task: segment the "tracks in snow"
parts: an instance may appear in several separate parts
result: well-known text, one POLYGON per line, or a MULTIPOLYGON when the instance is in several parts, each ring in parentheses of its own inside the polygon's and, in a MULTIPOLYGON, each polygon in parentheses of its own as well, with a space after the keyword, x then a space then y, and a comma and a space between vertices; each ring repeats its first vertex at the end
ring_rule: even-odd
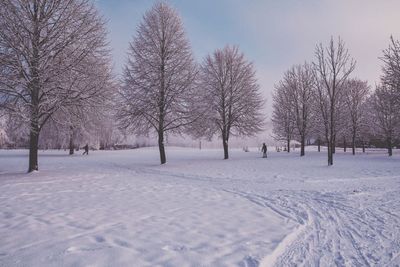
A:
MULTIPOLYGON (((237 191, 232 184, 236 182, 241 184, 247 181, 220 177, 219 178, 156 170, 149 168, 129 168, 117 165, 117 167, 130 170, 138 174, 153 176, 167 176, 179 179, 195 181, 209 185, 212 184, 213 188, 236 194, 258 205, 269 208, 288 220, 298 223, 298 227, 278 244, 273 253, 261 260, 260 266, 400 266, 400 202, 398 190, 389 191, 370 187, 361 192, 353 192, 349 190, 326 192, 315 191, 283 190, 268 191, 265 195, 252 192, 237 191)), ((259 184, 265 184, 265 182, 252 180, 253 186, 259 184)))
POLYGON ((377 194, 360 194, 356 192, 338 192, 324 193, 313 191, 288 191, 281 190, 269 192, 267 196, 250 193, 229 191, 247 199, 261 206, 270 208, 285 218, 298 223, 299 227, 281 241, 272 254, 262 260, 260 266, 398 266, 400 262, 400 227, 398 191, 386 192, 385 196, 377 194), (370 205, 365 207, 364 202, 370 205))

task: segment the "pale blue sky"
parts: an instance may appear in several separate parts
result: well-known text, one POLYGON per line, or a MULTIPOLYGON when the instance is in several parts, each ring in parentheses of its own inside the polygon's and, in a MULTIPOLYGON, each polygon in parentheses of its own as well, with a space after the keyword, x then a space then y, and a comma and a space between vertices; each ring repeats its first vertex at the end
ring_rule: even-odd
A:
MULTIPOLYGON (((207 54, 227 44, 233 44, 238 45, 248 58, 253 61, 257 69, 257 74, 264 96, 268 99, 267 110, 270 111, 271 103, 270 93, 283 74, 291 65, 313 60, 315 45, 320 42, 327 43, 330 37, 340 35, 345 42, 350 53, 357 61, 355 76, 368 81, 372 85, 379 81, 380 69, 380 62, 378 58, 382 55, 382 50, 388 46, 391 33, 396 39, 400 39, 400 17, 397 13, 400 9, 400 1, 394 0, 383 0, 379 1, 343 0, 334 1, 322 0, 311 0, 303 1, 289 0, 285 1, 205 0, 200 1, 170 0, 168 2, 178 11, 182 18, 196 58, 200 61, 207 54)), ((129 43, 135 34, 136 27, 141 20, 144 12, 152 6, 154 0, 96 0, 101 12, 108 21, 109 37, 113 53, 115 71, 119 74, 126 60, 126 53, 129 43)))

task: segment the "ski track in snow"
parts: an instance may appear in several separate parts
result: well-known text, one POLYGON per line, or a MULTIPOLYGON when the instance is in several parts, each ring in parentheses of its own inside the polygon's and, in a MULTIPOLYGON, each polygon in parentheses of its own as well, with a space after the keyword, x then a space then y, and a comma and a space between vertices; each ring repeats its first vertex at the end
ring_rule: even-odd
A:
MULTIPOLYGON (((250 258, 250 261, 244 261, 245 266, 370 266, 398 266, 400 259, 400 215, 400 200, 398 191, 386 192, 379 194, 354 191, 342 193, 338 192, 322 193, 315 191, 289 191, 281 190, 268 192, 268 196, 264 196, 246 192, 225 190, 227 192, 236 194, 260 206, 269 208, 281 216, 300 225, 291 233, 282 240, 272 254, 266 256, 260 261, 250 258), (372 201, 380 203, 381 207, 364 207, 362 199, 367 195, 375 199, 372 201)), ((201 181, 215 181, 214 177, 203 176, 169 172, 142 168, 135 171, 144 174, 159 175, 201 181)), ((351 178, 343 179, 330 179, 329 182, 333 182, 388 179, 387 175, 380 177, 351 178)), ((236 180, 228 177, 218 178, 220 185, 227 181, 232 182, 241 182, 241 178, 236 180)), ((327 182, 327 180, 311 180, 310 183, 327 182)), ((400 179, 400 177, 389 177, 389 179, 400 179)), ((253 183, 263 183, 263 181, 253 181, 253 183)))
POLYGON ((106 156, 88 158, 84 164, 71 169, 71 164, 82 163, 75 158, 62 157, 66 162, 55 161, 53 168, 28 175, 20 173, 11 175, 9 170, 0 172, 0 203, 3 208, 0 212, 0 231, 6 239, 0 240, 0 266, 15 265, 51 266, 55 264, 67 266, 107 265, 130 266, 135 258, 135 266, 368 266, 400 266, 400 182, 398 161, 382 160, 379 156, 374 158, 374 164, 364 165, 362 156, 348 163, 346 158, 339 159, 335 168, 319 167, 325 158, 317 154, 308 161, 282 154, 275 154, 266 161, 253 157, 259 154, 246 153, 244 157, 228 161, 208 160, 209 154, 196 155, 192 161, 185 158, 193 152, 179 151, 166 166, 155 165, 145 156, 138 154, 133 162, 127 154, 110 153, 106 156), (34 236, 24 240, 31 232, 34 236))
POLYGON ((271 192, 267 196, 263 196, 241 192, 233 192, 261 206, 270 208, 282 216, 299 224, 298 228, 282 242, 283 246, 277 248, 273 253, 262 260, 259 266, 398 266, 400 260, 399 256, 400 242, 399 229, 400 219, 398 215, 400 206, 398 191, 385 192, 380 195, 370 196, 380 203, 380 207, 364 207, 361 200, 368 194, 350 193, 325 193, 305 191, 283 191, 271 192))

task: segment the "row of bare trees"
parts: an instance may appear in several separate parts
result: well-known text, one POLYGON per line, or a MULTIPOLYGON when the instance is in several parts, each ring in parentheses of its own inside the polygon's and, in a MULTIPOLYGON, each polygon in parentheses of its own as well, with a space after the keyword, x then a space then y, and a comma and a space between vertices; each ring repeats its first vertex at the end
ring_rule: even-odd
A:
POLYGON ((275 134, 278 139, 282 139, 286 141, 288 150, 290 153, 290 142, 296 135, 301 142, 301 156, 305 155, 305 142, 310 133, 314 114, 313 109, 313 88, 314 78, 311 65, 307 63, 302 65, 293 66, 291 69, 284 73, 284 78, 279 82, 273 95, 273 109, 272 120, 275 134))
POLYGON ((117 116, 121 127, 133 133, 142 135, 153 132, 157 133, 161 165, 166 162, 164 143, 165 132, 171 132, 177 134, 188 134, 198 137, 211 137, 216 134, 221 137, 224 150, 224 158, 229 159, 228 142, 231 135, 254 135, 262 128, 263 118, 261 111, 263 102, 255 75, 254 67, 236 47, 227 46, 214 52, 205 58, 202 64, 195 64, 190 45, 185 33, 181 19, 175 10, 163 2, 158 2, 150 10, 146 12, 133 40, 130 45, 129 54, 129 60, 125 68, 123 85, 120 90, 119 105, 117 116))
MULTIPOLYGON (((94 139, 106 146, 113 137, 116 126, 128 133, 143 135, 157 133, 161 164, 166 162, 164 139, 167 132, 175 134, 188 134, 197 138, 210 138, 215 135, 221 137, 225 159, 229 158, 229 140, 232 135, 245 136, 254 135, 262 129, 264 117, 261 111, 264 103, 255 74, 255 68, 235 46, 226 46, 206 56, 201 64, 196 63, 180 17, 176 11, 164 2, 157 2, 144 16, 131 43, 121 85, 115 83, 112 75, 104 21, 90 0, 4 0, 0 8, 0 105, 2 114, 1 123, 6 125, 6 131, 13 132, 14 128, 26 126, 21 135, 29 135, 29 171, 38 170, 38 145, 53 147, 57 144, 68 144, 71 154, 77 141, 94 139)), ((394 141, 398 138, 400 90, 400 44, 392 38, 388 49, 384 50, 382 60, 384 64, 381 82, 371 95, 367 82, 350 77, 356 65, 341 39, 336 42, 332 38, 326 48, 321 44, 316 47, 314 62, 295 66, 288 70, 275 88, 272 120, 276 137, 287 141, 289 151, 291 139, 298 139, 301 144, 301 156, 305 154, 306 139, 324 140, 328 148, 328 164, 333 165, 333 155, 338 139, 351 140, 353 155, 357 140, 365 141, 370 135, 383 136, 391 156, 394 141)))
POLYGON ((390 157, 394 141, 399 138, 400 114, 399 115, 400 87, 400 44, 392 38, 388 49, 384 50, 383 63, 383 72, 380 84, 376 86, 375 92, 371 92, 368 82, 349 77, 355 68, 355 62, 351 57, 343 42, 339 37, 336 43, 332 37, 329 43, 325 48, 321 43, 316 47, 314 63, 294 66, 284 73, 283 78, 275 87, 273 98, 273 112, 272 117, 274 136, 279 140, 286 140, 290 152, 290 141, 294 139, 301 142, 301 157, 305 154, 304 147, 307 139, 313 139, 320 143, 321 139, 326 143, 328 152, 328 165, 333 165, 333 156, 339 138, 344 139, 342 143, 346 151, 347 139, 351 140, 352 152, 354 156, 357 142, 361 142, 364 146, 367 139, 376 138, 383 140, 387 146, 390 157))
POLYGON ((145 14, 130 45, 128 59, 120 85, 114 81, 112 74, 104 20, 98 13, 91 0, 5 0, 0 7, 0 110, 0 122, 8 136, 14 140, 25 139, 29 135, 29 172, 38 170, 38 148, 68 147, 72 155, 77 143, 94 141, 105 147, 115 137, 113 132, 142 135, 157 133, 161 164, 166 162, 164 139, 167 132, 175 134, 186 134, 200 138, 211 138, 214 134, 221 137, 224 149, 224 159, 228 158, 228 142, 231 135, 254 135, 262 128, 263 118, 261 111, 263 103, 253 66, 236 47, 227 46, 207 56, 202 64, 196 63, 181 20, 177 12, 164 2, 158 2, 145 14))

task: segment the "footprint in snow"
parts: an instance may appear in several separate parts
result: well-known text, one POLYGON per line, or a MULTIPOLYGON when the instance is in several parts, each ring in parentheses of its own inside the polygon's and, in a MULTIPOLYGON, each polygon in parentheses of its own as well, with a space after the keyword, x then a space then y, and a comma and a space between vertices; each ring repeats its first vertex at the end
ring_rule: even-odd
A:
POLYGON ((85 225, 73 222, 70 222, 66 224, 68 225, 68 226, 79 229, 86 230, 91 230, 95 228, 95 226, 89 225, 85 225))
POLYGON ((14 217, 14 214, 11 212, 5 211, 7 212, 3 212, 3 218, 6 219, 10 219, 14 217))
POLYGON ((167 245, 161 248, 164 250, 169 251, 185 251, 188 249, 185 246, 181 245, 171 246, 167 245))
POLYGON ((131 248, 131 245, 127 242, 123 240, 117 239, 115 239, 114 242, 116 245, 127 248, 131 248))
POLYGON ((98 235, 94 237, 96 242, 100 243, 105 242, 105 238, 102 236, 98 235))
POLYGON ((246 256, 239 265, 239 266, 248 267, 255 267, 259 266, 259 261, 254 258, 250 256, 246 256))

